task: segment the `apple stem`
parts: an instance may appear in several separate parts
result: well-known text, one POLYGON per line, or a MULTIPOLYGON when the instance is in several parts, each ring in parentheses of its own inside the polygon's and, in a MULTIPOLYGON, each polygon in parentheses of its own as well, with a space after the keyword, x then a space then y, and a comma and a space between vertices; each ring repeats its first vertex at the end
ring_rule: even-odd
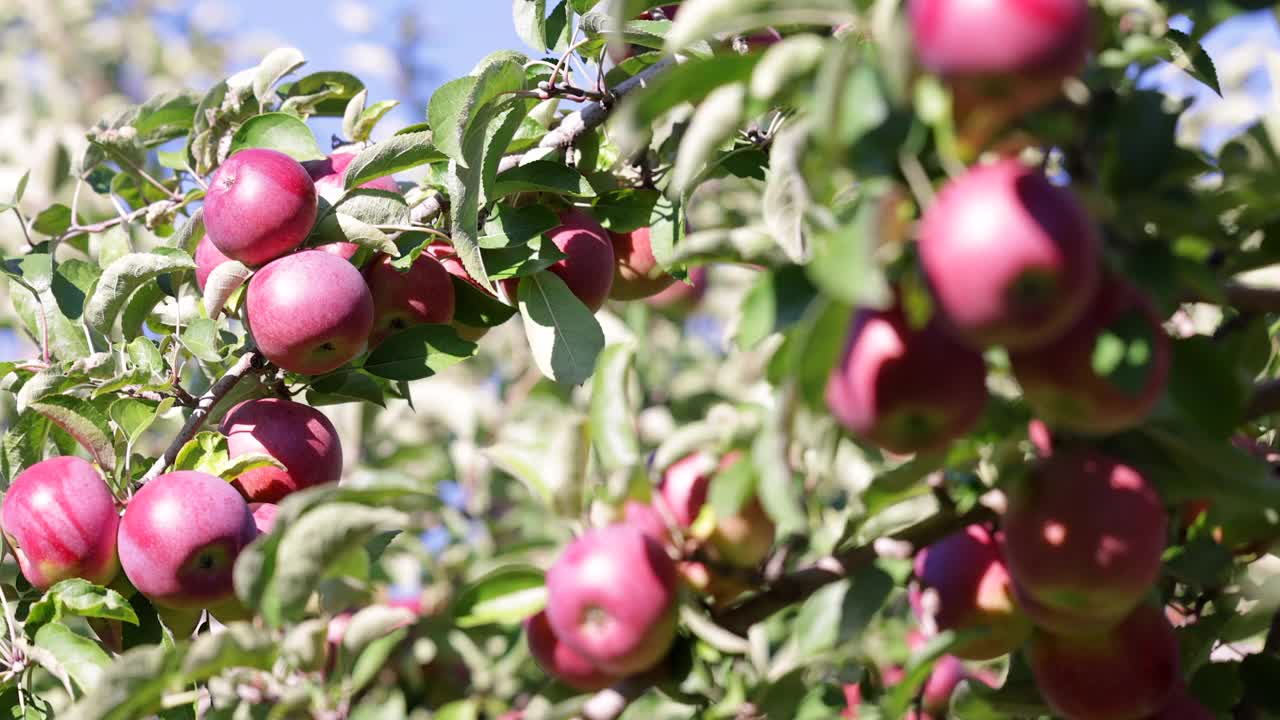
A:
POLYGON ((151 467, 142 479, 144 483, 162 474, 166 468, 172 464, 181 448, 197 434, 218 402, 230 392, 242 378, 250 374, 262 370, 265 366, 265 359, 256 350, 246 352, 198 399, 192 412, 177 435, 161 456, 151 467))

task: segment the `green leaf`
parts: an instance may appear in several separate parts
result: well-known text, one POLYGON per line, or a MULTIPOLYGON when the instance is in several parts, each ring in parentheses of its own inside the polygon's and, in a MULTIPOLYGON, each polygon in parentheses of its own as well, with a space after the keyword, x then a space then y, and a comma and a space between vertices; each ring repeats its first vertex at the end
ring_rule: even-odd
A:
POLYGON ((627 188, 603 193, 596 198, 592 206, 592 214, 605 228, 613 232, 624 233, 650 226, 659 194, 656 190, 627 188))
POLYGON ((652 128, 660 117, 683 103, 699 103, 718 87, 727 84, 748 81, 759 56, 755 54, 741 55, 729 53, 704 59, 694 58, 669 68, 657 79, 627 96, 619 105, 613 125, 624 154, 639 149, 643 140, 649 137, 652 128))
POLYGON ((514 208, 504 205, 498 205, 496 215, 490 218, 485 228, 486 234, 478 240, 480 247, 486 249, 506 247, 525 244, 559 225, 559 219, 554 211, 542 205, 531 205, 526 207, 514 208))
POLYGON ((365 87, 359 79, 349 73, 334 71, 324 71, 305 76, 295 82, 282 85, 276 90, 284 99, 280 110, 307 115, 312 114, 324 116, 342 116, 349 100, 365 87))
MULTIPOLYGON (((687 127, 681 140, 671 178, 671 188, 681 194, 691 191, 696 180, 700 178, 708 162, 725 141, 734 136, 743 120, 746 110, 746 89, 744 83, 734 83, 720 86, 711 92, 698 107, 687 127)), ((770 157, 775 157, 779 154, 776 140, 770 157)), ((766 192, 766 221, 768 218, 768 196, 766 192)))
POLYGON ((513 16, 517 35, 529 46, 540 53, 546 50, 548 46, 546 35, 546 0, 513 0, 513 16))
POLYGON ((210 321, 216 321, 221 314, 227 302, 242 285, 249 279, 253 271, 245 265, 235 260, 227 259, 215 266, 206 279, 202 300, 204 308, 210 321))
POLYGON ((806 122, 786 122, 776 134, 770 153, 770 164, 762 205, 763 217, 766 225, 789 260, 798 264, 807 263, 811 253, 804 225, 805 216, 813 201, 804 174, 802 164, 808 146, 810 129, 806 122))
POLYGON ((364 89, 351 98, 344 111, 342 123, 342 131, 344 136, 350 139, 354 140, 354 126, 360 115, 364 110, 366 105, 368 93, 367 89, 364 89))
POLYGON ((115 470, 115 453, 112 430, 106 416, 88 401, 69 395, 45 396, 29 405, 30 409, 44 416, 66 432, 91 454, 100 467, 109 473, 115 470))
POLYGON ((116 400, 110 405, 109 412, 111 418, 126 436, 130 445, 136 444, 146 430, 150 428, 158 417, 169 410, 174 404, 173 398, 166 398, 158 404, 147 401, 124 397, 116 400))
POLYGON ((873 256, 880 241, 881 205, 877 196, 863 196, 852 209, 852 218, 829 229, 821 229, 813 236, 813 260, 806 265, 808 277, 813 284, 826 295, 847 305, 858 307, 884 307, 890 300, 889 288, 880 265, 873 256))
POLYGON ((456 161, 464 161, 465 138, 474 121, 479 117, 484 106, 505 94, 525 88, 525 73, 521 63, 506 59, 481 65, 478 73, 447 83, 436 90, 429 103, 428 116, 434 135, 435 144, 443 152, 456 161))
POLYGON ((347 189, 355 188, 369 181, 426 164, 444 161, 449 159, 432 145, 432 132, 422 131, 392 137, 364 149, 353 159, 345 171, 344 182, 347 189))
POLYGON ((388 191, 368 188, 350 190, 333 208, 333 212, 328 215, 317 229, 315 234, 323 236, 327 242, 346 241, 346 236, 342 232, 342 227, 333 215, 342 214, 368 225, 404 225, 409 223, 409 210, 404 198, 397 193, 388 191), (338 234, 331 237, 327 233, 329 228, 336 224, 338 228, 338 234))
POLYGON ((205 362, 215 363, 223 360, 218 348, 219 344, 218 330, 215 321, 207 318, 195 318, 182 332, 181 339, 182 343, 193 356, 205 362))
POLYGON ((363 142, 368 140, 377 124, 388 113, 400 104, 398 100, 384 100, 364 109, 356 119, 349 135, 352 141, 363 142))
POLYGON ((225 436, 220 433, 208 431, 202 431, 182 446, 175 457, 174 464, 174 471, 194 470, 216 475, 229 463, 229 453, 225 436))
POLYGON ((515 625, 542 609, 546 601, 546 592, 543 571, 529 566, 508 566, 493 571, 471 584, 460 593, 454 604, 453 614, 459 627, 466 628, 489 624, 515 625))
POLYGON ((373 375, 394 380, 414 380, 428 377, 475 354, 478 345, 461 339, 452 327, 445 325, 419 325, 392 335, 373 351, 363 365, 364 370, 373 375))
POLYGON ((95 689, 65 712, 64 717, 69 720, 127 720, 146 716, 159 709, 163 695, 177 680, 179 656, 166 647, 153 645, 135 648, 126 652, 110 665, 102 675, 95 689))
POLYGON ((3 442, 5 475, 10 478, 15 477, 18 473, 43 459, 43 448, 50 424, 46 418, 36 412, 23 412, 4 434, 3 442))
POLYGON ((749 462, 739 460, 723 470, 716 471, 711 481, 707 497, 707 503, 714 512, 714 517, 720 519, 733 517, 755 494, 757 480, 753 465, 749 462))
POLYGON ((789 266, 775 272, 763 274, 756 281, 743 303, 742 314, 736 338, 737 343, 744 348, 753 348, 771 334, 785 329, 801 318, 805 311, 816 296, 813 286, 809 283, 803 267, 789 266))
MULTIPOLYGON (((152 147, 171 139, 185 135, 193 128, 199 98, 186 91, 164 91, 153 96, 138 108, 138 113, 132 124, 144 146, 152 147)), ((186 165, 185 155, 179 154, 182 158, 177 169, 184 169, 186 165)))
POLYGON ((858 572, 854 577, 836 582, 817 591, 802 605, 796 619, 795 632, 801 657, 812 657, 857 640, 887 600, 894 589, 894 581, 886 572, 873 565, 858 572))
POLYGON ((518 311, 514 307, 507 305, 491 295, 484 292, 462 278, 451 276, 455 294, 455 321, 473 327, 495 327, 508 321, 518 311))
POLYGON ((159 248, 150 253, 130 253, 112 263, 103 273, 92 295, 85 305, 84 314, 85 320, 90 327, 104 334, 109 333, 130 295, 141 287, 163 274, 195 269, 195 263, 191 256, 182 251, 169 248, 159 248))
POLYGON ((36 646, 49 652, 83 692, 91 692, 99 685, 111 660, 105 651, 94 641, 77 634, 61 623, 53 622, 42 626, 35 632, 34 641, 36 646))
POLYGON ((78 577, 58 582, 47 590, 41 598, 30 606, 25 624, 29 632, 47 623, 57 621, 66 615, 115 620, 137 625, 138 618, 128 600, 115 590, 98 586, 78 577))
POLYGON ((332 215, 340 229, 344 241, 353 243, 374 253, 383 253, 397 258, 400 253, 396 244, 386 233, 374 226, 366 223, 344 212, 338 211, 332 215))
POLYGON ((1198 42, 1183 32, 1168 28, 1164 37, 1168 44, 1168 60, 1192 77, 1211 89, 1221 98, 1222 92, 1213 61, 1198 42))
POLYGON ((56 203, 37 214, 32 223, 31 228, 38 233, 50 236, 60 235, 69 229, 73 221, 71 210, 67 205, 56 203))
POLYGON ((173 236, 168 240, 171 246, 183 250, 193 256, 199 243, 205 236, 205 229, 203 221, 203 206, 194 212, 187 221, 177 228, 173 236))
POLYGON ((217 634, 203 633, 192 642, 182 658, 181 671, 184 684, 196 683, 215 676, 230 668, 254 668, 262 670, 269 670, 278 656, 278 644, 270 635, 245 622, 237 622, 227 626, 224 632, 217 634))
POLYGON ((635 466, 640 460, 639 441, 635 421, 638 411, 628 389, 632 379, 635 348, 630 344, 611 344, 601 352, 592 384, 590 415, 592 441, 603 471, 610 472, 635 466))
POLYGON ((382 387, 374 378, 363 372, 348 370, 340 370, 332 374, 314 379, 308 389, 307 399, 309 404, 315 406, 328 405, 356 401, 368 402, 385 408, 384 392, 382 387))
POLYGON ((313 134, 304 122, 296 116, 286 113, 277 112, 258 115, 245 122, 234 134, 230 149, 230 155, 245 148, 266 148, 284 153, 299 161, 322 160, 325 156, 320 150, 313 134))
POLYGON ((262 453, 247 453, 228 460, 218 470, 215 474, 227 481, 232 481, 251 470, 267 467, 273 467, 283 470, 287 469, 280 461, 269 455, 262 453))
POLYGON ((255 96, 261 104, 265 105, 273 99, 275 94, 273 89, 282 78, 292 73, 305 63, 305 59, 302 53, 294 48, 280 48, 270 51, 254 71, 253 90, 255 96))
POLYGON ((82 300, 87 286, 82 287, 86 280, 90 286, 93 280, 76 272, 76 268, 84 263, 69 261, 59 263, 55 271, 49 254, 32 254, 19 259, 6 261, 3 271, 10 277, 9 288, 14 309, 30 334, 39 343, 47 329, 49 351, 52 357, 60 360, 71 361, 88 356, 93 351, 83 327, 69 318, 62 305, 79 306, 79 302, 67 302, 73 295, 82 300))
POLYGON ((1208 336, 1195 336, 1173 341, 1173 360, 1169 386, 1170 396, 1181 410, 1207 433, 1222 438, 1230 436, 1241 420, 1248 398, 1249 386, 1237 373, 1230 359, 1222 351, 1220 342, 1208 336))
POLYGON ((342 646, 347 652, 357 653, 361 652, 374 641, 399 628, 412 624, 417 618, 416 614, 407 608, 382 605, 372 605, 361 609, 354 614, 342 638, 342 646))
POLYGON ((582 175, 572 168, 557 162, 540 160, 528 164, 515 167, 497 175, 492 199, 519 192, 548 192, 566 195, 586 197, 594 195, 594 190, 582 175))
POLYGON ((828 41, 815 35, 806 33, 786 38, 768 48, 760 59, 751 75, 750 88, 752 99, 769 104, 781 96, 788 96, 799 88, 807 87, 803 80, 818 66, 828 49, 828 41))
POLYGON ((521 279, 518 290, 520 311, 535 362, 544 375, 550 379, 568 385, 577 385, 586 381, 594 371, 597 357, 604 347, 603 331, 593 315, 554 272, 544 271, 521 279))

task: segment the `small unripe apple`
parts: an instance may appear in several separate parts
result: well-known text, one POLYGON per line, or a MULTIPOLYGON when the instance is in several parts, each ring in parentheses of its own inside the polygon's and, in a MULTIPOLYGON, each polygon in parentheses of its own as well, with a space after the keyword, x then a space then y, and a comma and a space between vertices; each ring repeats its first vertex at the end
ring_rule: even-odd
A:
POLYGON ((230 259, 220 252, 207 235, 197 245, 195 256, 196 270, 196 278, 198 287, 203 293, 208 277, 216 267, 230 259))
POLYGON ((177 609, 208 608, 234 597, 232 570, 239 553, 259 534, 252 513, 240 494, 225 481, 210 474, 193 471, 179 471, 162 475, 146 483, 131 499, 120 524, 119 547, 121 565, 130 582, 155 605, 177 609))
POLYGON ((592 692, 612 685, 619 678, 601 670, 597 666, 568 647, 557 638, 547 618, 546 611, 541 611, 525 621, 526 639, 532 656, 544 672, 571 688, 583 692, 592 692))
POLYGON ((628 301, 651 297, 670 287, 677 280, 659 266, 652 252, 649 227, 643 227, 627 233, 609 232, 616 261, 614 278, 609 297, 615 300, 628 301))
POLYGON ((279 398, 263 398, 243 401, 226 413, 218 429, 226 437, 229 455, 232 459, 251 453, 267 454, 280 462, 285 469, 268 466, 252 469, 240 475, 233 483, 251 503, 276 503, 295 491, 327 483, 336 483, 341 476, 343 460, 341 444, 336 430, 324 413, 307 405, 279 398))
POLYGON ((632 527, 619 524, 587 532, 570 543, 546 574, 547 597, 546 613, 555 635, 570 648, 606 672, 622 676, 635 674, 651 668, 663 659, 675 639, 679 579, 674 563, 660 544, 632 527))
POLYGON ((452 321, 455 307, 454 289, 450 275, 437 259, 426 253, 421 253, 406 272, 401 272, 392 264, 395 259, 388 255, 380 255, 374 258, 364 270, 364 276, 370 290, 375 310, 374 328, 369 341, 371 346, 376 346, 393 333, 418 324, 444 324, 452 321))
POLYGON ((250 330, 259 350, 272 362, 289 371, 311 375, 321 374, 335 370, 364 351, 373 326, 374 306, 369 290, 359 271, 342 258, 325 252, 303 251, 276 260, 254 274, 248 286, 246 304, 250 330))
MULTIPOLYGON (((350 152, 335 152, 323 160, 307 161, 302 164, 314 182, 317 194, 332 204, 336 203, 342 198, 346 191, 344 186, 346 169, 358 153, 350 152)), ((369 181, 359 186, 359 188, 375 189, 399 193, 399 187, 392 176, 383 176, 369 181)))
POLYGON ((225 160, 213 174, 203 203, 204 221, 208 236, 222 254, 250 266, 262 265, 299 247, 310 232, 317 216, 316 188, 311 178, 301 164, 284 153, 268 149, 252 148, 239 151, 225 160))
POLYGON ((273 530, 278 512, 278 505, 271 503, 250 503, 249 507, 254 520, 255 526, 260 534, 268 534, 273 530))
POLYGON ((114 498, 103 478, 88 461, 74 456, 49 458, 28 467, 13 480, 5 494, 0 514, 4 535, 17 560, 22 574, 34 587, 43 590, 64 579, 82 578, 99 585, 109 585, 119 571, 116 540, 119 517, 114 498))
POLYGON ((1096 294, 1099 282, 1100 238, 1091 218, 1069 189, 1052 185, 1041 171, 1012 158, 974 168, 945 185, 934 203, 925 211, 920 228, 919 251, 921 262, 944 321, 959 337, 978 347, 1004 345, 1012 351, 1034 349, 1056 340, 1081 316, 1096 294))
POLYGON ((931 616, 939 631, 983 628, 986 634, 953 647, 950 651, 958 657, 975 660, 987 660, 1009 653, 1021 645, 1030 631, 1031 625, 1016 603, 1009 573, 999 547, 999 537, 980 525, 972 525, 921 550, 914 560, 915 581, 910 592, 911 604, 918 617, 931 616))
POLYGON ((1166 512, 1160 498, 1139 469, 1092 450, 1060 450, 1048 458, 1038 461, 1021 481, 1011 489, 1003 524, 1003 551, 1014 583, 1032 602, 1021 603, 1035 624, 1057 632, 1078 631, 1078 619, 1088 619, 1090 627, 1101 629, 1120 621, 1139 603, 1159 576, 1166 535, 1166 512), (1041 605, 1050 612, 1037 612, 1041 605))
POLYGON ((1113 275, 1106 278, 1094 301, 1074 325, 1056 340, 1038 350, 1010 353, 1010 365, 1030 407, 1051 427, 1091 435, 1111 434, 1136 426, 1147 417, 1167 388, 1171 364, 1171 344, 1149 299, 1127 281, 1113 275))
MULTIPOLYGON (((593 218, 584 212, 571 208, 559 212, 560 225, 546 233, 546 237, 567 256, 546 268, 561 278, 570 291, 594 314, 609 297, 615 270, 615 259, 613 245, 606 230, 593 218)), ((519 277, 501 281, 504 291, 514 301, 518 296, 519 277)))
POLYGON ((954 340, 940 325, 936 318, 923 328, 912 328, 899 308, 887 310, 862 309, 854 314, 842 356, 832 371, 826 389, 826 401, 833 414, 850 432, 891 452, 902 454, 938 449, 973 429, 987 404, 986 367, 982 355, 954 340))
POLYGON ((652 307, 665 310, 686 311, 691 309, 697 305, 705 295, 709 287, 709 275, 706 266, 699 266, 688 269, 687 281, 675 281, 670 286, 654 295, 645 298, 645 303, 652 307))
POLYGON ((1179 649, 1173 630, 1158 609, 1141 603, 1117 625, 1103 632, 1078 627, 1070 634, 1056 635, 1040 630, 1034 632, 1027 648, 1027 659, 1040 694, 1055 713, 1063 717, 1096 720, 1140 720, 1158 711, 1172 695, 1179 678, 1179 649))

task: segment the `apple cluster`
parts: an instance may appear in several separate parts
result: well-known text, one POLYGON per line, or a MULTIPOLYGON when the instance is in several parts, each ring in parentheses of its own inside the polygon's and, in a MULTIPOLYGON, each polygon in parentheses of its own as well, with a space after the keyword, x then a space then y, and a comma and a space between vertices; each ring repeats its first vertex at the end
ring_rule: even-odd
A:
POLYGON ((744 460, 740 451, 732 451, 719 458, 699 451, 668 466, 650 502, 627 501, 620 522, 587 532, 570 543, 546 574, 547 608, 525 621, 526 637, 532 655, 545 672, 575 690, 590 691, 606 687, 623 678, 649 672, 665 658, 676 636, 678 596, 681 584, 720 603, 730 601, 749 588, 733 571, 749 572, 767 559, 776 529, 754 495, 727 517, 718 517, 707 500, 713 476, 744 460))
MULTIPOLYGON (((1092 439, 1134 428, 1148 417, 1169 381, 1171 346, 1154 304, 1141 290, 1103 262, 1103 234, 1068 184, 1051 180, 1042 170, 1007 156, 974 166, 946 183, 918 222, 917 256, 934 311, 923 322, 906 311, 902 289, 889 307, 856 310, 841 357, 830 375, 825 398, 834 416, 860 439, 896 454, 938 451, 977 427, 987 403, 985 351, 1002 348, 1030 409, 1039 452, 1007 488, 1007 506, 995 524, 970 526, 916 553, 910 601, 925 633, 958 632, 952 654, 960 660, 989 660, 1023 648, 1041 694, 1056 714, 1068 719, 1131 720, 1157 716, 1165 705, 1196 706, 1181 688, 1177 642, 1163 612, 1148 602, 1160 573, 1167 528, 1166 507, 1140 467, 1095 448, 1092 439), (1050 430, 1066 440, 1053 446, 1050 430)), ((986 109, 988 130, 1002 117, 1027 111, 1057 96, 1064 81, 1082 67, 1088 47, 1089 5, 1081 0, 970 2, 963 0, 912 0, 909 17, 920 64, 950 85, 961 125, 986 109), (1001 42, 975 43, 972 38, 995 34, 1001 42)))

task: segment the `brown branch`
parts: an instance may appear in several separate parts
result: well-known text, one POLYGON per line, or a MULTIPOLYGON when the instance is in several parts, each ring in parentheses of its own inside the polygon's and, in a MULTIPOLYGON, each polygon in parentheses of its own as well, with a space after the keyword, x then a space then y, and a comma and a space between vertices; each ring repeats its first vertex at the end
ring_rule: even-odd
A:
POLYGON ((1227 282, 1223 288, 1223 294, 1227 304, 1241 311, 1264 313, 1280 312, 1280 290, 1246 285, 1236 282, 1227 282))
POLYGON ((174 461, 181 448, 197 434, 213 409, 245 376, 262 369, 265 365, 265 359, 255 351, 250 351, 243 354, 197 401, 196 406, 175 438, 144 476, 143 482, 151 480, 163 473, 174 461))
MULTIPOLYGON (((868 566, 879 556, 872 542, 850 548, 835 555, 823 558, 783 576, 775 583, 763 591, 728 607, 716 616, 717 624, 736 634, 745 634, 750 627, 780 610, 805 600, 822 587, 849 576, 868 566)), ((908 543, 916 548, 926 546, 968 525, 989 521, 994 518, 994 512, 983 506, 978 506, 962 515, 941 512, 889 536, 893 540, 908 543)))

